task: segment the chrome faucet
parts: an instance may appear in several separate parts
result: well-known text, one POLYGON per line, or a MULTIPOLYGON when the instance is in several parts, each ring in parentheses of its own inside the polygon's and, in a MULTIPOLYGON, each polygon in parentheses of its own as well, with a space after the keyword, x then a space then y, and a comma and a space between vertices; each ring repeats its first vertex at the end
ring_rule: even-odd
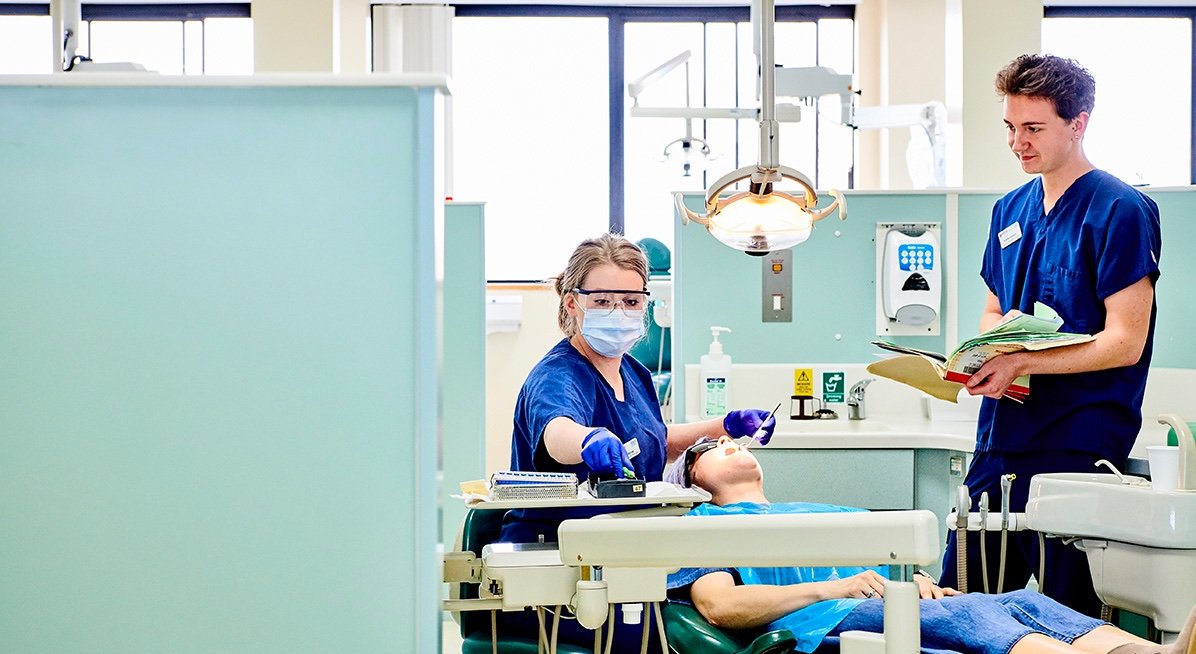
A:
POLYGON ((866 378, 853 385, 849 390, 847 395, 848 415, 849 420, 862 420, 866 418, 865 405, 865 391, 867 386, 876 379, 873 378, 866 378))

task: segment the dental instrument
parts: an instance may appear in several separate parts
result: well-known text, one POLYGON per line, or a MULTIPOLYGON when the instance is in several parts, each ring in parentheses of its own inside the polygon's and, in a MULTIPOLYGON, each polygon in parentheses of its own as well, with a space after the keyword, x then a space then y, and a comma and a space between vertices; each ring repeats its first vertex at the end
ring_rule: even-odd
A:
POLYGON ((986 543, 987 539, 987 527, 989 503, 989 497, 987 491, 983 491, 979 501, 979 507, 981 520, 980 531, 980 546, 982 573, 982 578, 984 593, 989 593, 990 591, 987 563, 986 543))
POLYGON ((776 413, 779 409, 782 403, 779 401, 772 411, 768 414, 754 434, 737 439, 737 443, 744 449, 750 449, 750 445, 755 442, 760 442, 766 434, 765 426, 769 420, 773 419, 776 413))
MULTIPOLYGON (((1005 568, 1006 551, 1010 512, 1009 508, 1012 483, 1017 475, 1011 473, 1001 476, 1000 486, 1002 494, 1001 501, 1001 521, 1000 554, 998 578, 996 589, 997 594, 1002 593, 1005 568)), ((1040 553, 1040 560, 1043 558, 1040 553)))
POLYGON ((967 548, 968 514, 971 504, 967 486, 962 484, 957 488, 956 509, 957 518, 956 527, 956 569, 958 590, 963 593, 968 592, 967 573, 967 548))

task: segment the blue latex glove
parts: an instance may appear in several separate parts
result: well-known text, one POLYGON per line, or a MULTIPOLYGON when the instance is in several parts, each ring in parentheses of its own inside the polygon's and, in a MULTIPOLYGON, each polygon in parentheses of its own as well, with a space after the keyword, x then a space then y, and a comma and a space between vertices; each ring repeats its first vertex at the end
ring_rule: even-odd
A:
POLYGON ((769 417, 769 411, 758 409, 731 410, 725 417, 723 423, 724 428, 728 435, 734 438, 752 436, 763 427, 764 432, 757 440, 762 445, 767 444, 772 436, 777 423, 775 417, 769 417))
POLYGON ((595 473, 613 473, 619 478, 625 478, 624 469, 633 470, 630 458, 623 443, 615 434, 604 428, 596 428, 589 432, 582 442, 581 456, 585 464, 595 473))

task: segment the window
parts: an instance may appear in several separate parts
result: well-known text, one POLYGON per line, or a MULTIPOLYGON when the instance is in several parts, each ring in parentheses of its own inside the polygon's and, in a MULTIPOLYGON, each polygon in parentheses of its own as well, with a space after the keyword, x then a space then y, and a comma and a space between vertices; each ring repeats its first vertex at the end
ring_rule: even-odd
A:
POLYGON ((1188 9, 1149 11, 1075 9, 1064 11, 1057 7, 1044 18, 1042 36, 1043 52, 1073 58, 1090 70, 1096 80, 1096 100, 1085 142, 1085 151, 1092 163, 1131 184, 1162 186, 1187 185, 1193 181, 1192 142, 1192 18, 1176 12, 1192 12, 1188 9))
POLYGON ((608 226, 609 162, 607 20, 600 17, 523 17, 503 19, 459 17, 453 20, 453 197, 458 200, 486 200, 486 276, 493 280, 542 280, 562 272, 566 257, 582 238, 603 232, 608 226))
MULTIPOLYGON (((133 62, 162 74, 253 74, 253 32, 248 3, 206 3, 189 5, 171 4, 83 5, 77 54, 102 62, 133 62)), ((53 72, 51 25, 48 5, 27 4, 13 5, 0 4, 0 74, 44 74, 53 72)))
MULTIPOLYGON (((651 84, 638 98, 643 107, 756 107, 756 63, 747 8, 548 7, 459 5, 453 24, 453 196, 457 199, 487 201, 487 278, 493 281, 541 280, 559 273, 575 244, 610 228, 634 239, 654 237, 672 248, 674 227, 673 191, 704 191, 709 183, 735 169, 759 161, 759 129, 755 120, 691 119, 692 136, 708 141, 715 157, 691 167, 688 177, 677 161, 663 162, 666 146, 686 135, 685 119, 632 117, 626 84, 689 49, 690 61, 651 84)), ((776 64, 789 67, 823 65, 845 74, 854 74, 854 24, 851 5, 779 7, 775 35, 776 64)), ((781 124, 780 162, 805 173, 816 184, 847 188, 854 159, 853 130, 838 124, 838 98, 826 97, 815 106, 802 107, 802 121, 781 124)))

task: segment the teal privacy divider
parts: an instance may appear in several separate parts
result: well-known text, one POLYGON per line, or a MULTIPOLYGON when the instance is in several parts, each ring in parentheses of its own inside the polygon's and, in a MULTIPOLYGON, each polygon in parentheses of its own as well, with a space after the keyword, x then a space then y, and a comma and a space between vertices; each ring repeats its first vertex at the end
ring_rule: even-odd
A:
MULTIPOLYGON (((868 343, 875 338, 875 224, 884 222, 921 221, 943 223, 944 269, 943 319, 954 314, 959 340, 976 334, 988 291, 979 274, 993 206, 1004 192, 956 190, 949 192, 848 192, 848 220, 828 218, 818 223, 809 241, 794 248, 794 307, 792 323, 763 323, 761 319, 761 262, 719 243, 699 225, 675 226, 675 298, 674 383, 676 389, 684 389, 684 363, 696 363, 709 345, 711 324, 731 327, 733 332, 720 338, 735 363, 870 362, 878 351, 868 343), (955 220, 949 220, 949 199, 955 201, 955 220)), ((1160 206, 1163 240, 1153 367, 1196 368, 1196 348, 1191 347, 1190 328, 1196 323, 1196 303, 1186 301, 1185 290, 1196 283, 1196 258, 1188 254, 1196 245, 1196 191, 1190 187, 1171 189, 1144 189, 1160 206)), ((946 335, 892 338, 897 342, 941 352, 949 346, 946 335)), ((676 416, 685 416, 684 392, 674 392, 676 416)), ((697 212, 702 207, 700 194, 687 194, 686 204, 697 212)))
MULTIPOLYGON (((1160 265, 1161 274, 1156 290, 1156 299, 1158 307, 1152 367, 1196 368, 1196 348, 1192 347, 1190 334, 1196 322, 1196 303, 1189 301, 1190 289, 1196 282, 1196 258, 1191 254, 1196 245, 1196 222, 1190 219, 1196 212, 1196 189, 1186 187, 1142 190, 1159 204, 1163 243, 1160 265)), ((961 338, 975 333, 988 291, 979 274, 993 204, 1003 194, 995 193, 961 193, 959 197, 958 243, 959 257, 959 288, 958 299, 959 333, 961 338)))
MULTIPOLYGON (((763 323, 761 316, 762 261, 719 243, 700 224, 676 225, 674 335, 674 416, 684 416, 684 364, 696 363, 709 346, 711 325, 731 327, 732 332, 719 338, 735 363, 855 363, 871 361, 878 350, 870 342, 875 339, 875 224, 889 222, 937 222, 942 224, 944 243, 949 237, 943 194, 899 194, 847 193, 848 219, 842 222, 835 216, 819 222, 809 240, 793 249, 793 321, 788 323, 763 323)), ((899 337, 891 340, 941 351, 945 338, 941 336, 899 337)), ((687 206, 700 211, 702 198, 697 194, 686 195, 687 206)))
POLYGON ((439 644, 435 455, 439 393, 436 264, 442 207, 436 141, 440 91, 381 82, 256 78, 234 82, 151 81, 125 88, 103 78, 5 79, 0 88, 0 441, 0 650, 20 652, 433 652, 439 644))
POLYGON ((980 275, 981 266, 986 243, 993 205, 1001 197, 1002 193, 969 193, 958 194, 958 211, 956 249, 958 264, 956 271, 958 331, 960 339, 968 338, 978 332, 979 324, 988 295, 988 289, 980 275))
POLYGON ((467 512, 463 502, 449 496, 459 492, 459 482, 482 478, 485 474, 486 373, 484 231, 484 203, 449 202, 445 210, 443 429, 440 458, 443 482, 439 497, 441 505, 441 537, 446 551, 451 550, 461 524, 467 512))
POLYGON ((1192 219, 1196 214, 1196 189, 1188 187, 1172 189, 1145 189, 1146 193, 1159 204, 1162 228, 1162 256, 1160 262, 1160 277, 1156 289, 1158 306, 1154 350, 1152 366, 1196 369, 1196 349, 1193 345, 1192 335, 1196 320, 1196 303, 1192 302, 1192 289, 1196 285, 1196 222, 1192 219))

